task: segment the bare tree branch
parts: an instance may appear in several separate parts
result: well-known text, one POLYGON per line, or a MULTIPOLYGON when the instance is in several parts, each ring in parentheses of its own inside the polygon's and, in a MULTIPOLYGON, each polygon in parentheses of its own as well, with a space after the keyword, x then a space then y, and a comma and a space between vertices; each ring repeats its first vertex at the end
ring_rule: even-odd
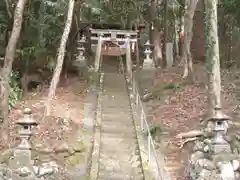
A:
POLYGON ((10 6, 8 0, 5 0, 6 7, 7 13, 9 17, 9 19, 12 19, 12 14, 10 8, 10 6))

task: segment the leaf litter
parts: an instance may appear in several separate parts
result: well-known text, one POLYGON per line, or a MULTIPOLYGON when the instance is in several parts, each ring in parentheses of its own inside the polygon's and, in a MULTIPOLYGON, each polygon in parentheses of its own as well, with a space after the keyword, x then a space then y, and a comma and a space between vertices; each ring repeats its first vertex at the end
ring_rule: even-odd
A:
MULTIPOLYGON (((172 180, 182 180, 186 179, 185 175, 185 169, 187 166, 187 162, 189 151, 189 144, 184 148, 180 150, 177 146, 177 142, 175 136, 181 132, 185 132, 189 131, 193 129, 198 129, 201 127, 200 120, 205 116, 207 108, 207 103, 208 97, 206 85, 207 76, 202 65, 195 65, 195 74, 198 80, 195 84, 186 83, 186 81, 181 78, 182 74, 182 69, 176 67, 165 70, 156 74, 154 85, 160 85, 164 86, 167 84, 172 83, 179 84, 179 88, 173 90, 165 94, 165 98, 160 98, 157 107, 154 108, 154 116, 151 123, 162 126, 168 133, 164 137, 164 141, 168 142, 164 152, 165 154, 166 165, 167 169, 171 175, 172 180)), ((238 103, 236 99, 236 85, 238 81, 236 78, 239 73, 236 69, 233 73, 233 70, 223 70, 221 75, 222 79, 222 101, 223 111, 235 119, 237 118, 234 114, 234 109, 238 103)))
POLYGON ((78 130, 82 127, 83 123, 83 116, 84 118, 83 110, 84 106, 83 101, 84 96, 83 92, 87 85, 86 81, 79 81, 79 78, 70 77, 67 84, 60 82, 59 86, 57 89, 55 97, 52 102, 52 111, 51 115, 43 119, 44 108, 44 104, 48 93, 48 88, 46 87, 40 92, 30 92, 25 95, 22 100, 17 103, 14 108, 10 110, 9 117, 9 132, 10 136, 9 138, 9 142, 4 142, 0 139, 1 143, 0 150, 1 151, 9 147, 15 147, 19 141, 18 127, 15 123, 18 119, 22 117, 24 108, 29 108, 32 110, 33 116, 39 124, 36 128, 33 129, 33 135, 32 140, 33 144, 42 144, 43 146, 53 148, 57 144, 65 142, 70 140, 74 138, 78 130))

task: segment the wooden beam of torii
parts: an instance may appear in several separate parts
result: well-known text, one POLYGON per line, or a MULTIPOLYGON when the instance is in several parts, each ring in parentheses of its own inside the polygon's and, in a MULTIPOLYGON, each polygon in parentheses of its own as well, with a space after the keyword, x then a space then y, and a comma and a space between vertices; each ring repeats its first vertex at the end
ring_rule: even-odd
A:
POLYGON ((138 38, 138 31, 120 30, 110 30, 94 29, 90 29, 91 33, 91 40, 97 40, 99 39, 99 35, 102 34, 103 37, 102 38, 103 41, 114 41, 112 40, 119 42, 125 42, 127 41, 126 36, 128 35, 130 39, 130 42, 136 42, 138 38))

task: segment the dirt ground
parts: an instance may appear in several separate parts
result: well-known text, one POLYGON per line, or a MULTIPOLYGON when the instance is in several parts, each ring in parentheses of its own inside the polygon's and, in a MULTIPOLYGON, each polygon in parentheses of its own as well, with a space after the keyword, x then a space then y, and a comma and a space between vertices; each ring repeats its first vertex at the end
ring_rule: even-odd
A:
POLYGON ((34 143, 41 144, 47 147, 52 147, 62 142, 64 142, 74 137, 77 131, 82 125, 82 121, 84 116, 83 111, 84 106, 83 101, 83 93, 87 85, 86 81, 79 81, 79 79, 72 77, 70 77, 67 82, 60 81, 60 83, 57 89, 55 98, 52 102, 52 113, 50 117, 43 118, 44 108, 44 103, 46 99, 48 91, 47 87, 43 88, 43 92, 30 92, 25 95, 22 100, 18 102, 15 106, 10 112, 9 116, 10 126, 10 141, 6 143, 1 141, 0 150, 15 146, 19 140, 19 136, 17 131, 18 127, 15 123, 19 118, 23 116, 22 112, 25 107, 32 109, 33 116, 39 124, 33 131, 34 132, 33 139, 32 137, 34 143))
MULTIPOLYGON (((170 83, 179 84, 179 88, 172 89, 165 91, 163 96, 160 99, 156 108, 154 108, 154 114, 153 123, 164 127, 167 131, 167 135, 164 135, 164 139, 166 146, 164 153, 166 154, 166 162, 167 168, 171 174, 172 180, 184 180, 184 170, 187 164, 187 148, 181 150, 176 146, 177 142, 175 137, 178 133, 200 128, 199 127, 201 118, 203 118, 207 108, 207 93, 206 82, 207 78, 203 65, 196 65, 194 68, 196 77, 197 75, 197 83, 193 84, 186 83, 181 77, 182 75, 182 68, 173 67, 167 70, 163 70, 156 74, 155 85, 165 86, 170 83)), ((50 117, 42 118, 44 103, 47 96, 47 88, 44 88, 42 92, 29 92, 11 111, 9 115, 10 125, 10 142, 0 142, 0 150, 14 146, 19 140, 19 136, 17 131, 18 127, 15 123, 22 115, 22 110, 27 107, 32 109, 34 117, 39 124, 34 130, 34 134, 33 141, 49 147, 53 147, 74 137, 77 131, 82 125, 82 120, 84 116, 83 111, 83 93, 87 86, 87 83, 76 78, 70 78, 67 83, 61 83, 57 89, 56 96, 52 103, 52 113, 50 117)), ((236 78, 240 73, 236 70, 222 70, 222 99, 223 109, 226 114, 235 118, 234 110, 238 102, 236 99, 236 82, 240 82, 236 78)))
MULTIPOLYGON (((168 90, 164 94, 160 100, 156 109, 155 107, 154 114, 153 123, 162 126, 167 130, 167 135, 164 135, 164 140, 166 145, 165 149, 166 159, 166 164, 167 168, 171 174, 172 180, 181 180, 186 179, 184 176, 187 163, 188 152, 186 148, 180 150, 177 145, 178 141, 175 137, 178 133, 182 132, 186 132, 195 129, 199 129, 200 125, 200 121, 206 113, 207 105, 207 93, 206 82, 207 78, 206 73, 203 65, 195 65, 194 70, 197 79, 197 83, 193 84, 186 83, 181 77, 183 72, 182 73, 182 68, 178 68, 176 67, 166 70, 157 73, 155 81, 155 85, 159 85, 163 86, 170 83, 179 84, 179 88, 168 90)), ((238 70, 222 70, 222 99, 223 111, 228 115, 232 117, 236 117, 234 113, 234 109, 238 103, 236 99, 236 86, 238 70)))

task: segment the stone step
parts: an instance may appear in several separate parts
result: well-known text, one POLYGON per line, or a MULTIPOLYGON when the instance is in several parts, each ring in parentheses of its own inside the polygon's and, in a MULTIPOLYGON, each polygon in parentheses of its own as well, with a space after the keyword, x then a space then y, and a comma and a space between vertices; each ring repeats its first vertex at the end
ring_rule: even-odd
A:
POLYGON ((128 112, 130 113, 131 111, 130 105, 128 104, 118 104, 120 103, 112 104, 107 104, 107 101, 106 103, 102 103, 101 106, 103 112, 110 112, 108 113, 113 114, 117 112, 119 113, 128 112))
POLYGON ((102 113, 103 114, 115 115, 114 119, 115 118, 116 118, 120 116, 121 114, 121 116, 125 116, 128 115, 126 116, 131 117, 131 112, 129 108, 128 107, 124 107, 120 108, 119 106, 119 108, 115 107, 111 107, 103 106, 101 107, 102 113))
POLYGON ((133 144, 137 144, 138 141, 137 141, 135 137, 137 136, 135 136, 130 134, 129 132, 128 134, 124 133, 126 134, 122 133, 114 134, 106 133, 102 133, 102 141, 115 141, 120 143, 122 142, 126 143, 127 142, 133 144))
POLYGON ((106 104, 102 104, 102 106, 101 106, 103 110, 103 112, 107 112, 106 111, 113 114, 117 112, 129 112, 129 113, 131 112, 130 109, 129 105, 120 105, 106 104))
POLYGON ((130 103, 129 100, 124 101, 121 99, 114 100, 114 101, 109 98, 103 98, 101 101, 102 105, 106 105, 121 106, 119 107, 124 106, 128 107, 130 103))
POLYGON ((104 88, 102 96, 100 98, 102 114, 101 135, 100 149, 99 160, 99 172, 97 180, 142 180, 145 178, 143 176, 141 160, 135 128, 133 122, 131 108, 125 79, 122 74, 118 75, 115 73, 104 73, 104 88))
POLYGON ((102 137, 104 140, 107 136, 108 139, 112 138, 113 139, 122 138, 126 139, 124 140, 128 142, 130 141, 134 142, 134 143, 138 141, 135 141, 136 137, 137 136, 132 133, 123 133, 125 132, 121 133, 119 133, 115 134, 117 133, 112 133, 102 132, 102 137))
POLYGON ((129 122, 125 121, 126 123, 119 122, 119 121, 115 123, 113 122, 115 121, 110 122, 109 120, 107 124, 104 120, 101 126, 102 130, 106 132, 106 131, 110 132, 107 130, 112 130, 111 133, 112 131, 118 133, 124 132, 122 133, 127 132, 129 132, 134 134, 135 132, 135 130, 132 124, 132 122, 129 122), (125 124, 128 123, 128 125, 125 124), (116 124, 117 123, 119 124, 116 124))
POLYGON ((101 101, 103 105, 104 104, 106 103, 106 104, 125 105, 129 104, 130 100, 129 102, 129 99, 127 99, 121 98, 123 99, 119 98, 117 99, 113 99, 110 97, 104 97, 104 99, 103 97, 101 101))
MULTIPOLYGON (((128 166, 134 168, 141 168, 141 163, 140 161, 136 161, 132 162, 131 161, 127 161, 128 158, 129 160, 132 156, 127 155, 127 153, 129 154, 132 152, 125 150, 121 152, 119 152, 113 153, 115 152, 108 150, 107 152, 104 148, 100 150, 101 154, 99 158, 99 162, 103 164, 110 164, 112 163, 105 163, 110 161, 115 162, 111 164, 113 165, 112 166, 118 167, 119 165, 117 166, 113 164, 117 162, 124 162, 128 163, 128 166), (103 151, 108 153, 106 154, 107 153, 102 153, 104 152, 103 151), (125 153, 124 155, 122 154, 125 153)), ((137 159, 139 157, 136 157, 136 158, 137 159)), ((138 155, 134 155, 136 156, 138 155)))
POLYGON ((119 114, 117 114, 117 116, 119 116, 118 118, 114 118, 115 115, 116 117, 116 114, 110 114, 108 113, 102 114, 102 123, 105 124, 103 123, 110 124, 116 124, 116 126, 127 124, 128 127, 129 125, 133 126, 133 121, 131 117, 127 116, 125 112, 124 113, 123 115, 119 114))
POLYGON ((113 95, 115 97, 120 97, 120 96, 124 97, 128 97, 127 94, 127 89, 125 88, 118 88, 114 90, 113 88, 113 90, 109 88, 103 88, 103 95, 108 96, 112 96, 113 95))
POLYGON ((115 153, 122 152, 127 152, 130 157, 133 155, 137 155, 137 153, 136 146, 138 145, 137 141, 135 141, 131 139, 116 139, 112 138, 114 139, 107 138, 109 139, 103 138, 103 140, 101 142, 101 147, 99 147, 103 150, 108 150, 110 151, 114 150, 117 152, 115 153), (116 149, 116 147, 121 147, 121 149, 116 149), (111 143, 112 143, 110 147, 109 144, 111 143))
POLYGON ((110 149, 111 150, 114 146, 114 149, 116 149, 116 151, 120 151, 120 149, 118 149, 117 150, 114 145, 121 147, 123 149, 127 149, 131 150, 131 153, 135 153, 136 155, 137 150, 136 146, 138 145, 138 141, 133 137, 129 137, 125 136, 127 137, 122 136, 121 138, 119 137, 116 138, 116 136, 105 136, 103 135, 101 143, 102 146, 101 147, 106 149, 110 149), (113 143, 113 146, 109 146, 110 141, 111 142, 113 143))
POLYGON ((110 114, 123 113, 128 112, 129 117, 130 116, 130 112, 131 112, 129 105, 125 105, 121 107, 122 106, 117 107, 117 106, 112 107, 114 106, 110 106, 106 104, 104 104, 100 107, 102 108, 102 113, 104 113, 108 112, 110 114))
POLYGON ((111 126, 103 125, 101 127, 101 133, 105 135, 105 136, 109 136, 107 135, 112 136, 112 135, 115 136, 119 136, 119 137, 123 134, 125 134, 125 136, 134 137, 135 139, 136 135, 134 130, 135 130, 132 126, 130 129, 126 129, 122 128, 121 127, 112 129, 111 126))
POLYGON ((132 121, 132 117, 130 111, 127 115, 126 113, 121 111, 116 114, 117 113, 111 113, 113 112, 108 113, 107 114, 105 110, 101 110, 105 112, 102 112, 102 118, 104 118, 106 120, 110 120, 111 118, 111 121, 115 119, 117 117, 122 116, 120 117, 125 116, 127 116, 127 120, 128 119, 132 121))
POLYGON ((142 172, 138 172, 140 173, 134 172, 126 173, 127 170, 123 170, 121 171, 116 171, 118 172, 110 171, 100 171, 98 176, 98 180, 144 180, 144 178, 142 172))
POLYGON ((130 112, 123 111, 119 112, 114 112, 112 113, 104 111, 103 113, 102 111, 102 122, 106 121, 107 122, 112 122, 117 123, 117 122, 121 123, 122 121, 122 124, 129 122, 133 123, 131 125, 133 126, 134 125, 133 122, 134 122, 132 118, 132 116, 130 112))
POLYGON ((130 118, 128 119, 129 118, 124 118, 120 120, 110 119, 112 118, 103 118, 102 121, 102 126, 111 126, 112 128, 116 128, 120 129, 119 128, 123 129, 125 128, 129 129, 133 130, 131 129, 135 130, 134 126, 133 128, 133 123, 131 119, 130 118))
POLYGON ((108 99, 113 101, 114 100, 120 100, 125 101, 129 100, 129 95, 128 97, 127 92, 123 93, 123 94, 119 92, 116 92, 112 93, 106 91, 106 90, 104 91, 103 92, 103 93, 101 97, 104 98, 108 98, 108 99))

